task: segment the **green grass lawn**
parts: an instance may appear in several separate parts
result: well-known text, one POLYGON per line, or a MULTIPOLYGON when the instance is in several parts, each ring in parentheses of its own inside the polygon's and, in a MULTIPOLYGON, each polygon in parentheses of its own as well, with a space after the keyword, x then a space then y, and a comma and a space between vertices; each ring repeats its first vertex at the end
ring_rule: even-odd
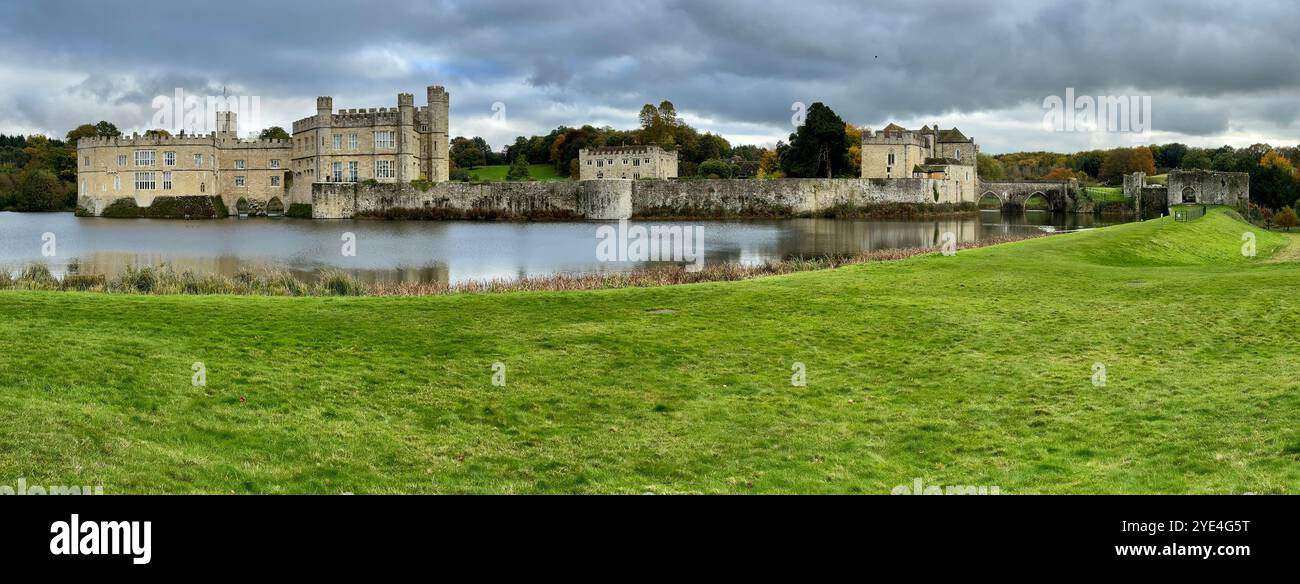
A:
POLYGON ((1081 187, 1085 194, 1093 201, 1123 201, 1127 199, 1123 194, 1122 187, 1112 187, 1094 186, 1092 187, 1081 187))
POLYGON ((1295 249, 1296 237, 1253 229, 1218 208, 1202 219, 1182 224, 1167 218, 941 255, 754 280, 648 289, 402 298, 311 298, 118 295, 0 291, 0 484, 103 484, 105 492, 354 492, 887 493, 897 485, 987 485, 1008 493, 1294 493, 1300 490, 1299 263, 1269 258, 1295 249), (1259 258, 1244 258, 1239 252, 1243 231, 1256 232, 1259 258), (206 364, 207 386, 190 384, 194 362, 206 364), (791 386, 793 363, 806 365, 807 386, 791 386), (492 385, 493 362, 506 365, 506 386, 492 385), (1105 366, 1105 386, 1094 386, 1094 363, 1105 366))
MULTIPOLYGON (((471 180, 480 182, 497 181, 504 181, 509 169, 509 165, 495 165, 474 168, 470 170, 471 180)), ((531 164, 529 168, 530 176, 536 180, 568 180, 567 178, 558 174, 552 164, 531 164)))

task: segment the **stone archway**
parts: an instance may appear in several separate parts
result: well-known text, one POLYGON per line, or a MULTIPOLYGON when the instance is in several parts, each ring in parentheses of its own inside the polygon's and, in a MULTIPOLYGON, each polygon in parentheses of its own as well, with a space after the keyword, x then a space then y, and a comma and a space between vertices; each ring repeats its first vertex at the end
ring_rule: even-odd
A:
POLYGON ((977 204, 980 209, 999 209, 1004 206, 1004 202, 998 194, 992 191, 986 191, 978 199, 977 204))
POLYGON ((1195 190, 1191 187, 1187 187, 1182 190, 1181 195, 1181 202, 1185 204, 1192 204, 1196 203, 1196 195, 1195 190))
POLYGON ((273 197, 267 202, 266 209, 266 214, 269 216, 279 216, 284 215, 285 207, 282 201, 279 197, 273 197))
POLYGON ((1023 207, 1027 210, 1052 210, 1052 201, 1043 191, 1035 191, 1024 198, 1023 207))
POLYGON ((242 216, 248 216, 251 212, 251 206, 246 198, 240 197, 237 201, 235 206, 238 214, 242 216))

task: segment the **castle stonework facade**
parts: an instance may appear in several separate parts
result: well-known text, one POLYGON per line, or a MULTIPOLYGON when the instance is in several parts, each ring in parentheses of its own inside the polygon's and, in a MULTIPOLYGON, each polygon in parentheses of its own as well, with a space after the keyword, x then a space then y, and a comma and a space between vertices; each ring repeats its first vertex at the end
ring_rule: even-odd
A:
POLYGON ((861 177, 883 179, 910 178, 924 178, 953 182, 953 187, 947 190, 954 193, 952 200, 940 194, 935 202, 956 203, 978 201, 978 178, 976 166, 978 147, 973 138, 966 137, 958 129, 940 130, 937 124, 917 130, 909 130, 891 123, 879 132, 864 130, 861 145, 861 177))
POLYGON ((676 178, 678 174, 678 153, 674 151, 666 151, 656 145, 641 146, 637 145, 583 149, 579 151, 579 180, 614 179, 663 179, 676 178))
POLYGON ((442 86, 427 87, 427 105, 416 108, 412 94, 399 94, 397 107, 342 110, 334 113, 332 97, 318 97, 316 115, 294 122, 291 140, 240 140, 236 115, 230 111, 217 113, 217 131, 212 134, 107 138, 87 138, 78 141, 78 205, 86 214, 99 215, 110 205, 124 198, 146 208, 158 197, 219 197, 229 210, 257 214, 278 214, 293 204, 311 204, 313 182, 408 182, 422 178, 433 183, 449 179, 448 135, 449 95, 442 86))

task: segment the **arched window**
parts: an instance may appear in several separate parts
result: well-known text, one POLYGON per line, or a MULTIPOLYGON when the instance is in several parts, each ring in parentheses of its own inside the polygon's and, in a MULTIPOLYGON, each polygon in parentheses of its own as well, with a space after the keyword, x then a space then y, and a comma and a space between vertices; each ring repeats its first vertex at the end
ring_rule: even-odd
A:
POLYGON ((206 191, 204 182, 201 182, 200 187, 200 191, 201 193, 205 193, 206 191))

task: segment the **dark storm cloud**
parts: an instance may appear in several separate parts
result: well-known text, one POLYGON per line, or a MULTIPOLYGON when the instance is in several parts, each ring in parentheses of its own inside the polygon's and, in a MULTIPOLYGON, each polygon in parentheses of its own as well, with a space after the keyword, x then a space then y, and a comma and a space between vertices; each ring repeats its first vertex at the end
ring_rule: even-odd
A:
POLYGON ((1068 86, 1085 95, 1154 95, 1155 130, 1194 136, 1217 136, 1242 122, 1263 124, 1256 132, 1287 131, 1296 121, 1295 98, 1300 90, 1300 7, 1295 2, 1089 1, 922 2, 750 0, 643 0, 636 2, 579 1, 157 2, 138 0, 134 3, 10 1, 0 9, 1 104, 22 105, 21 118, 0 119, 0 127, 39 126, 57 132, 84 119, 87 112, 67 111, 68 99, 82 97, 107 108, 145 100, 179 86, 198 93, 226 86, 295 104, 326 93, 350 106, 385 105, 392 94, 432 83, 447 85, 453 94, 453 125, 472 122, 496 100, 509 104, 512 117, 539 130, 558 123, 581 124, 602 107, 632 113, 643 103, 672 99, 681 111, 712 121, 718 130, 746 126, 776 137, 788 132, 791 102, 825 101, 848 120, 874 126, 892 119, 934 119, 980 112, 1027 112, 1049 95, 1061 95, 1068 86), (61 99, 32 99, 31 92, 61 93, 61 99), (33 70, 53 75, 25 82, 33 70))

